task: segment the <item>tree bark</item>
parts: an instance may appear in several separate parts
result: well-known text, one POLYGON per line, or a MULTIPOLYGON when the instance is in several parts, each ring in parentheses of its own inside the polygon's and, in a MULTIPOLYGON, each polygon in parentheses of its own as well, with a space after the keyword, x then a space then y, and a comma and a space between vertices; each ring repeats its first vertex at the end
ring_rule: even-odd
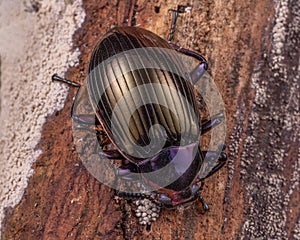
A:
POLYGON ((227 142, 228 162, 224 168, 205 182, 203 197, 210 206, 210 210, 204 214, 197 204, 183 210, 162 210, 159 219, 151 225, 151 230, 139 225, 132 206, 125 200, 115 201, 114 191, 98 182, 87 172, 76 153, 73 141, 70 112, 76 89, 70 89, 64 108, 47 119, 39 146, 43 152, 33 166, 34 171, 21 202, 13 209, 8 210, 2 232, 3 239, 253 239, 300 239, 299 150, 299 24, 300 3, 296 0, 276 2, 268 0, 242 1, 233 0, 221 2, 215 1, 141 1, 84 1, 83 6, 86 12, 85 22, 73 37, 74 47, 80 49, 80 65, 69 69, 66 78, 83 81, 87 71, 88 64, 93 48, 98 41, 113 25, 119 25, 135 22, 137 26, 147 29, 163 37, 168 33, 170 19, 169 9, 177 9, 178 5, 191 5, 191 11, 179 15, 174 40, 177 45, 197 51, 208 59, 210 73, 219 89, 225 103, 227 122, 227 142))

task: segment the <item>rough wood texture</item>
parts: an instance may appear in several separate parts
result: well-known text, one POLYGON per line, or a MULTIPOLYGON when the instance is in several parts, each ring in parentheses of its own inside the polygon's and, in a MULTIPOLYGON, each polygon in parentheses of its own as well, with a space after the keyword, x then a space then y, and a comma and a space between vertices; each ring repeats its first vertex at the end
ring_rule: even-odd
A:
POLYGON ((222 2, 218 1, 150 1, 84 1, 87 16, 84 24, 74 37, 75 46, 81 49, 81 63, 79 68, 69 70, 67 78, 84 80, 89 58, 95 44, 111 26, 133 21, 135 16, 136 24, 163 36, 167 34, 169 17, 167 11, 171 8, 176 9, 178 4, 192 5, 192 11, 179 16, 174 42, 181 46, 199 51, 208 59, 211 74, 224 98, 227 112, 227 140, 229 159, 227 166, 217 174, 207 180, 203 194, 211 210, 203 215, 200 207, 196 205, 182 211, 162 210, 160 219, 151 226, 150 231, 139 225, 128 203, 124 200, 115 202, 114 191, 96 181, 84 168, 77 156, 72 139, 70 111, 75 90, 71 90, 64 109, 48 119, 43 132, 43 138, 40 144, 43 154, 34 165, 35 173, 29 181, 29 185, 21 202, 15 209, 11 209, 6 219, 2 235, 4 239, 212 239, 300 239, 299 180, 299 18, 300 3, 294 0, 274 4, 271 0, 242 1, 232 0, 222 2))

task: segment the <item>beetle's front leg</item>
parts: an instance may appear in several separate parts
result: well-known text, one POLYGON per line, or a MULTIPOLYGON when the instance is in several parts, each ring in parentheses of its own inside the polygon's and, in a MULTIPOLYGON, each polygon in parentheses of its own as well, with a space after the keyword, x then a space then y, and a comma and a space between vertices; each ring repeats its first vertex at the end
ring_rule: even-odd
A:
POLYGON ((201 195, 201 191, 203 190, 204 182, 205 181, 201 181, 201 183, 200 187, 196 184, 195 184, 191 187, 191 191, 192 195, 193 195, 201 202, 203 209, 205 212, 209 210, 209 208, 207 204, 201 195))
POLYGON ((120 197, 127 198, 136 198, 143 199, 151 197, 149 196, 151 195, 147 195, 143 193, 136 193, 121 191, 120 191, 116 194, 120 197))

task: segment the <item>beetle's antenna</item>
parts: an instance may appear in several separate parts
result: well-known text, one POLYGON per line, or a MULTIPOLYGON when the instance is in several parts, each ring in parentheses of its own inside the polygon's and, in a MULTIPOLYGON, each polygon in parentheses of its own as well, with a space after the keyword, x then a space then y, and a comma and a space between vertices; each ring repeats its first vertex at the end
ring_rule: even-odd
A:
POLYGON ((59 76, 55 73, 54 75, 53 73, 52 80, 53 81, 57 81, 62 82, 75 87, 80 87, 81 85, 79 84, 66 79, 59 76))

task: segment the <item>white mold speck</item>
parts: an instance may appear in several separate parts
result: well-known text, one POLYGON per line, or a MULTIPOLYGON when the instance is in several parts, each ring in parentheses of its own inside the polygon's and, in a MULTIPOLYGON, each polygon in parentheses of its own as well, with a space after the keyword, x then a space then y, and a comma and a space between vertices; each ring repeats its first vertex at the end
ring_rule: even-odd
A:
POLYGON ((81 25, 84 19, 84 12, 81 6, 81 0, 67 1, 39 1, 40 5, 37 11, 29 11, 27 6, 31 6, 32 1, 12 1, 0 1, 0 34, 1 78, 0 101, 0 163, 1 167, 0 182, 1 195, 0 204, 0 223, 4 219, 4 208, 15 206, 19 203, 27 186, 28 178, 33 174, 32 165, 41 153, 40 149, 35 149, 41 137, 42 128, 47 116, 62 108, 67 95, 67 87, 61 84, 51 82, 51 76, 55 72, 63 75, 69 66, 77 65, 79 54, 78 50, 72 51, 72 38, 74 33, 81 25))
POLYGON ((156 221, 159 216, 160 208, 157 204, 149 199, 145 198, 145 199, 135 201, 135 203, 137 207, 136 211, 136 216, 139 217, 139 224, 144 225, 150 225, 152 221, 153 222, 156 221))

